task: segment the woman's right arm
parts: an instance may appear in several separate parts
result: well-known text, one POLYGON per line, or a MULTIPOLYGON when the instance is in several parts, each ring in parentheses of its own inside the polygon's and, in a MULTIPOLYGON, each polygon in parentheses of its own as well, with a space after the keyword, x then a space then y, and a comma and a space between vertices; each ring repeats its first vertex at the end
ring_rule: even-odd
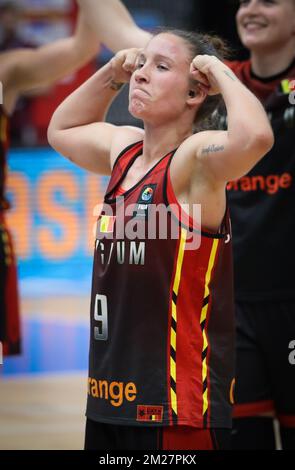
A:
POLYGON ((128 82, 135 65, 138 52, 137 48, 118 52, 104 67, 98 71, 61 103, 52 116, 48 130, 48 141, 55 150, 71 160, 78 165, 92 172, 107 175, 111 173, 111 166, 110 155, 114 136, 118 128, 111 124, 103 122, 110 104, 117 94, 121 84, 128 82))

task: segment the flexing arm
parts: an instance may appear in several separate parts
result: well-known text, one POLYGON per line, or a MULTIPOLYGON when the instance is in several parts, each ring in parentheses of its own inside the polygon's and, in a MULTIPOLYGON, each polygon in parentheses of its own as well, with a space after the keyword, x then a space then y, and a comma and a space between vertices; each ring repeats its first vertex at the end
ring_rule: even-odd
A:
POLYGON ((112 144, 117 127, 113 125, 103 122, 109 106, 117 94, 121 84, 128 82, 133 71, 138 53, 138 49, 122 50, 116 56, 69 96, 57 109, 53 115, 48 130, 48 140, 51 146, 78 165, 88 170, 101 174, 111 174, 111 163, 110 156, 112 144))
POLYGON ((198 134, 197 157, 205 169, 213 176, 214 180, 225 182, 239 178, 248 172, 272 147, 274 140, 272 130, 263 107, 256 97, 243 85, 229 68, 215 57, 205 55, 196 57, 193 61, 191 68, 192 76, 209 87, 209 94, 221 93, 227 109, 228 117, 228 131, 209 131, 198 134))
POLYGON ((106 45, 112 51, 117 52, 122 49, 134 47, 144 47, 150 39, 151 35, 137 26, 127 9, 120 0, 78 0, 79 5, 86 13, 89 21, 98 34, 100 41, 106 45))
POLYGON ((24 49, 14 50, 3 54, 1 60, 5 69, 7 78, 4 82, 4 90, 11 94, 13 93, 17 96, 33 88, 51 84, 84 65, 98 52, 99 40, 87 23, 85 12, 80 12, 75 33, 72 37, 59 40, 47 45, 34 49, 24 49))

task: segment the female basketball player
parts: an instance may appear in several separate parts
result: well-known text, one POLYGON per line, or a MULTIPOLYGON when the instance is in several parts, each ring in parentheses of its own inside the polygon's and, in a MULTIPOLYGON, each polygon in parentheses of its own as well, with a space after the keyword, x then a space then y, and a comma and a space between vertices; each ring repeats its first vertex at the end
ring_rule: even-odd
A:
POLYGON ((85 449, 208 449, 228 447, 230 429, 233 376, 234 335, 230 228, 225 192, 227 181, 244 175, 273 145, 273 135, 262 105, 241 83, 229 68, 223 64, 216 48, 220 42, 198 34, 173 31, 156 34, 143 50, 132 49, 118 52, 115 57, 61 104, 53 115, 48 132, 49 141, 54 148, 80 166, 94 172, 111 176, 98 226, 95 248, 91 308, 91 343, 86 436, 85 449), (125 126, 119 127, 103 122, 107 110, 122 84, 130 81, 129 111, 144 122, 144 130, 125 126), (168 207, 167 218, 179 237, 168 237, 130 236, 127 227, 138 225, 145 234, 154 206, 168 207), (228 112, 228 131, 207 130, 193 133, 194 126, 201 127, 219 101, 221 94, 228 112), (192 234, 199 235, 200 242, 196 247, 189 246, 192 234), (197 203, 201 208, 200 217, 196 218, 194 208, 197 203))

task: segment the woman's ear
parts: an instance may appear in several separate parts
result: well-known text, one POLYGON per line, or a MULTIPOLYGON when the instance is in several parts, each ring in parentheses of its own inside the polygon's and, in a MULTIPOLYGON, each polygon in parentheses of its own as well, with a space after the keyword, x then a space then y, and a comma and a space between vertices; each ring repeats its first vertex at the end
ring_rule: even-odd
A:
POLYGON ((188 98, 187 103, 191 106, 201 105, 206 98, 208 94, 205 86, 204 86, 200 84, 195 85, 189 89, 188 94, 188 98))

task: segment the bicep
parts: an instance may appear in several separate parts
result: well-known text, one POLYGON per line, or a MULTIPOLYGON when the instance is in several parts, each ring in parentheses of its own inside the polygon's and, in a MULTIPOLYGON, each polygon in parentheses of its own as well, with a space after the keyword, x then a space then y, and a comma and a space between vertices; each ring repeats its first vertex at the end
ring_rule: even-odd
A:
POLYGON ((112 142, 115 134, 116 126, 106 123, 93 123, 86 125, 63 130, 48 130, 48 140, 50 144, 54 149, 77 165, 89 171, 104 175, 111 175, 111 156, 112 142))
POLYGON ((234 142, 230 139, 227 131, 206 131, 199 134, 199 139, 196 146, 196 153, 197 161, 208 175, 212 179, 217 182, 226 182, 237 179, 241 177, 250 170, 247 156, 244 151, 244 148, 239 146, 235 140, 234 142))

